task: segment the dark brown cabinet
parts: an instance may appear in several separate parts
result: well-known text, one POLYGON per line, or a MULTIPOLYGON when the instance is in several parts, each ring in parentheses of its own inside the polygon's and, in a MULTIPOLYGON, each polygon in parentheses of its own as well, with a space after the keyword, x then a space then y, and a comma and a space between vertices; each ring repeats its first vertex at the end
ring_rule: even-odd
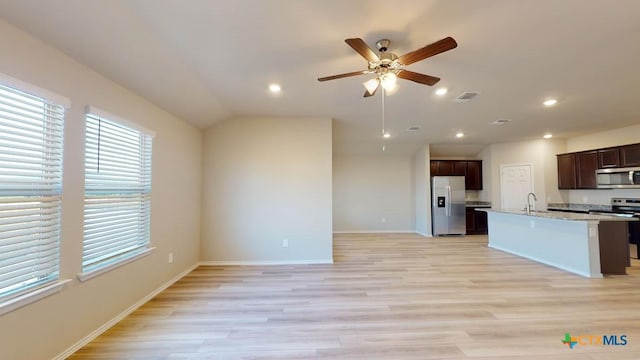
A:
POLYGON ((598 150, 598 168, 602 169, 603 168, 620 167, 620 153, 619 148, 610 148, 608 149, 604 149, 598 150))
POLYGON ((465 176, 465 190, 482 190, 483 186, 482 181, 482 160, 432 160, 430 163, 431 176, 465 176))
POLYGON ((487 213, 483 211, 476 211, 476 208, 468 207, 466 209, 466 233, 470 235, 479 234, 488 234, 488 228, 487 213))
POLYGON ((577 176, 576 187, 580 189, 593 189, 597 187, 596 180, 596 171, 598 168, 598 151, 590 151, 588 152, 582 152, 576 154, 576 172, 577 176))
POLYGON ((431 162, 431 169, 436 171, 432 171, 431 176, 454 176, 454 162, 447 160, 435 160, 431 162), (434 164, 435 162, 435 168, 434 164))
POLYGON ((437 176, 438 174, 438 168, 439 162, 435 161, 430 161, 430 175, 433 176, 437 176))
POLYGON ((640 144, 629 145, 623 146, 619 148, 620 154, 620 159, 621 167, 640 166, 640 144))
POLYGON ((471 190, 482 190, 483 186, 482 177, 482 161, 467 161, 467 168, 465 181, 465 185, 466 189, 471 190))
POLYGON ((458 176, 466 176, 467 170, 467 161, 455 161, 453 162, 454 166, 454 171, 453 175, 458 176))
POLYGON ((575 189, 577 184, 576 179, 576 156, 573 152, 569 154, 563 154, 557 155, 558 175, 558 189, 575 189))
POLYGON ((561 154, 557 154, 558 176, 558 189, 597 189, 597 181, 596 170, 606 168, 614 168, 635 167, 640 166, 640 143, 614 147, 590 150, 581 152, 561 154))

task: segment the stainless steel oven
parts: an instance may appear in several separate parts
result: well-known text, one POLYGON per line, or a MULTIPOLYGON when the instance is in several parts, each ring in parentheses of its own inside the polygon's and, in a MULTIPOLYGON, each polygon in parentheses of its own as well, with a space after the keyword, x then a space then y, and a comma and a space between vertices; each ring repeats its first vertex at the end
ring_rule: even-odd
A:
POLYGON ((596 179, 598 188, 640 188, 640 167, 631 167, 629 168, 609 168, 596 170, 596 179))

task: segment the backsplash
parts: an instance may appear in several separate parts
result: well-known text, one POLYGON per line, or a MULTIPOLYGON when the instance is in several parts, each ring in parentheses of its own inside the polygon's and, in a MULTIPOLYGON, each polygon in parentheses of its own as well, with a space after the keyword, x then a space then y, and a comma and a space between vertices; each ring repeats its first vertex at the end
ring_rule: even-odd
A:
POLYGON ((465 200, 468 201, 478 201, 479 199, 479 191, 477 190, 466 190, 465 193, 465 200))
POLYGON ((602 190, 568 190, 569 196, 568 202, 576 204, 591 204, 610 205, 611 201, 611 198, 617 197, 630 198, 640 198, 640 189, 604 189, 602 190))

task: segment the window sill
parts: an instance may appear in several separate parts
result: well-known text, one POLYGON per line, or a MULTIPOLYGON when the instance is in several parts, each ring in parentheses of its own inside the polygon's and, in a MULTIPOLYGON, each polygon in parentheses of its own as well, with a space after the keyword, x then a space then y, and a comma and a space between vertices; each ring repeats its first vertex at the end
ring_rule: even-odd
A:
POLYGON ((90 271, 79 273, 77 276, 80 282, 84 282, 108 272, 125 265, 141 258, 145 257, 155 250, 155 246, 144 250, 134 255, 125 258, 118 261, 90 271))
POLYGON ((41 299, 59 292, 64 286, 72 280, 67 279, 65 280, 60 280, 56 281, 52 284, 41 287, 24 294, 0 303, 0 316, 41 299))

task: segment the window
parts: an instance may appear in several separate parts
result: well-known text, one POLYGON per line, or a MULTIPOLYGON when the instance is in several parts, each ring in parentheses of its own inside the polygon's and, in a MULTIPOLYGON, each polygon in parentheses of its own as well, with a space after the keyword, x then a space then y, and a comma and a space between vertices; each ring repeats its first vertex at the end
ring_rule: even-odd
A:
POLYGON ((3 306, 36 290, 52 284, 59 279, 59 252, 61 209, 63 132, 65 105, 48 97, 39 97, 19 90, 12 86, 3 85, 7 76, 2 76, 0 87, 0 302, 3 306))
POLYGON ((90 273, 100 273, 99 269, 110 269, 148 252, 150 241, 150 202, 152 134, 129 124, 95 108, 90 108, 86 117, 85 180, 84 236, 81 281, 84 277, 91 278, 90 273))

